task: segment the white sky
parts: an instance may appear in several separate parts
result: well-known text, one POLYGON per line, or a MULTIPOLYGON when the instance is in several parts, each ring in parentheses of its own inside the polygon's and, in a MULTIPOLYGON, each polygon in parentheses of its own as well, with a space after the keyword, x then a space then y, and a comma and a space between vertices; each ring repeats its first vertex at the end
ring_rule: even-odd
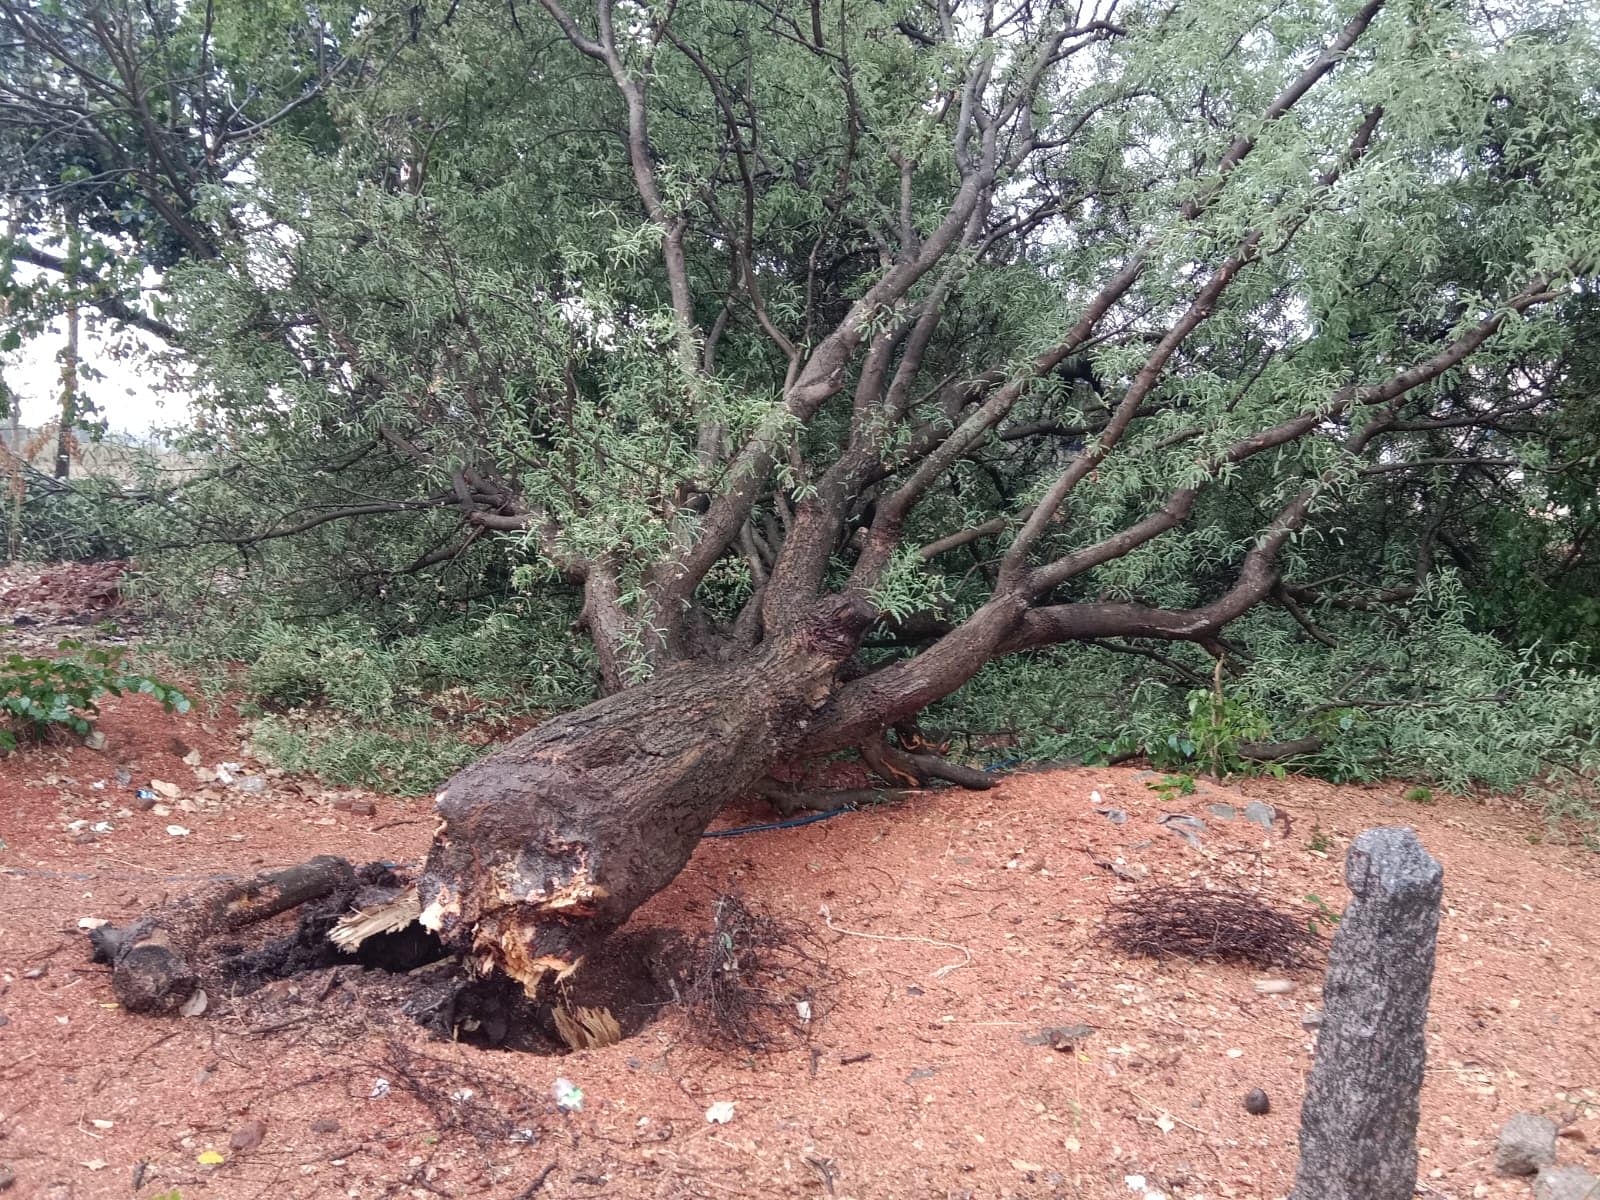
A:
MULTIPOLYGON (((81 379, 80 392, 95 404, 113 432, 144 438, 152 429, 187 424, 188 408, 186 397, 165 390, 163 377, 153 364, 131 357, 113 355, 105 339, 94 332, 86 320, 80 328, 80 355, 85 365, 104 377, 81 379)), ((55 418, 58 412, 61 388, 60 365, 56 356, 65 341, 64 321, 57 321, 44 335, 30 340, 0 363, 0 370, 13 393, 21 400, 21 424, 38 427, 55 418)))

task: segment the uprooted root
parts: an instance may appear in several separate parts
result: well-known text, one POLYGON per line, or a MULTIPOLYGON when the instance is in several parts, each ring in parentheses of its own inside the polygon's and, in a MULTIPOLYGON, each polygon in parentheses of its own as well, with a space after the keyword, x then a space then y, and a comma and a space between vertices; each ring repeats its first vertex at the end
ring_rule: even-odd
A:
POLYGON ((1303 965, 1321 943, 1303 918, 1277 909, 1254 893, 1195 887, 1151 887, 1112 905, 1102 930, 1103 940, 1127 955, 1161 960, 1173 957, 1247 963, 1254 966, 1289 968, 1303 965))
POLYGON ((735 895, 723 894, 714 903, 711 927, 692 941, 676 968, 672 985, 697 1026, 713 1044, 747 1050, 766 1050, 809 1035, 819 991, 827 976, 826 962, 812 947, 808 932, 780 919, 755 912, 735 895))

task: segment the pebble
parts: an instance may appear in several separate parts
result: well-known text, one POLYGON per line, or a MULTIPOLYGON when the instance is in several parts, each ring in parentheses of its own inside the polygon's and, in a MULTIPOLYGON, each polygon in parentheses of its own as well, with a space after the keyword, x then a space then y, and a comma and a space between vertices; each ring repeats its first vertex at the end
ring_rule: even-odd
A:
POLYGON ((1244 1097, 1243 1104, 1246 1111, 1253 1115, 1264 1115, 1270 1111, 1270 1099, 1263 1089, 1253 1089, 1244 1097))
POLYGON ((1531 1113, 1521 1112, 1510 1117, 1501 1128, 1495 1154, 1495 1168, 1500 1174, 1516 1176, 1530 1176, 1556 1163, 1557 1126, 1548 1118, 1531 1113))
POLYGON ((1600 1193, 1600 1179, 1581 1167, 1570 1166, 1566 1167, 1547 1167, 1539 1172, 1534 1184, 1534 1200, 1590 1200, 1600 1193))

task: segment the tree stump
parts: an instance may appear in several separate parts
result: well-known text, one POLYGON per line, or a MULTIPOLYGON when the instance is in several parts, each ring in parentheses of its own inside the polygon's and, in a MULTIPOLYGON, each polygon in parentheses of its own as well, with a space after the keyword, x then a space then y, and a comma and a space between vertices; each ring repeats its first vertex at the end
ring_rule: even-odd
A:
POLYGON ((1411 829, 1381 828, 1363 831, 1351 845, 1345 875, 1353 896, 1333 940, 1324 991, 1324 1018, 1302 1111, 1299 1164, 1291 1200, 1410 1200, 1415 1191, 1417 1160, 1416 1134, 1425 1061, 1424 1031, 1433 971, 1443 880, 1442 866, 1425 851, 1411 829))

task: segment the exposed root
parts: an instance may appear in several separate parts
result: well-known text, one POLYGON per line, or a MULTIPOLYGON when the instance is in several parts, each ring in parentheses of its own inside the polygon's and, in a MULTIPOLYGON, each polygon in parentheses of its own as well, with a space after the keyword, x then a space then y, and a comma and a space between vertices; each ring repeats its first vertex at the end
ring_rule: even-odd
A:
POLYGON ((780 816, 788 817, 802 811, 827 812, 892 803, 905 799, 908 792, 883 789, 862 788, 852 789, 801 789, 769 778, 756 783, 755 790, 780 816))
POLYGON ((1259 967, 1296 967, 1303 964, 1320 943, 1303 917, 1276 909, 1256 894, 1194 886, 1148 888, 1113 905, 1101 933, 1105 941, 1125 954, 1162 960, 1171 957, 1242 962, 1259 967))
POLYGON ((848 929, 834 924, 827 904, 819 908, 824 922, 831 931, 844 935, 870 940, 920 943, 946 948, 960 952, 964 957, 962 961, 945 965, 932 972, 933 978, 942 978, 954 971, 970 965, 972 961, 971 952, 963 945, 919 935, 879 934, 848 929))
MULTIPOLYGON (((987 772, 955 763, 938 754, 904 749, 890 744, 884 736, 858 747, 862 759, 877 774, 889 782, 911 787, 923 787, 935 781, 949 782, 973 790, 986 790, 995 786, 998 780, 987 772)), ((921 747, 930 744, 918 733, 913 743, 921 747)))
POLYGON ((813 1016, 811 1007, 825 975, 824 962, 806 947, 807 933, 782 921, 753 911, 737 896, 723 895, 716 900, 710 929, 694 940, 671 985, 711 1043, 748 1050, 765 1050, 787 1039, 807 1036, 813 1016))

